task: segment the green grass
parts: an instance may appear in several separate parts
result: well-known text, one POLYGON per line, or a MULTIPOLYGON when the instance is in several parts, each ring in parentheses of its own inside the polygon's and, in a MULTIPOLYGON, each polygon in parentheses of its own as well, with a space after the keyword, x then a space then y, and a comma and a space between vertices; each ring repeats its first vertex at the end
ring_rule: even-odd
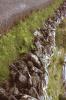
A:
POLYGON ((19 24, 18 24, 14 27, 7 33, 6 34, 4 37, 3 35, 1 39, 0 37, 0 81, 1 81, 8 78, 9 72, 9 68, 8 70, 9 63, 10 65, 13 61, 14 60, 19 56, 19 54, 27 52, 33 48, 33 42, 32 44, 33 36, 31 32, 31 31, 35 30, 35 29, 40 27, 41 26, 43 21, 45 21, 45 18, 46 20, 49 16, 54 14, 54 12, 59 6, 63 1, 64 0, 53 0, 53 3, 51 4, 46 8, 42 10, 37 12, 33 12, 31 16, 24 21, 20 21, 19 24))
MULTIPOLYGON (((61 87, 62 86, 61 82, 62 84, 61 79, 62 70, 63 60, 63 54, 59 55, 57 51, 58 50, 56 50, 53 57, 52 58, 51 65, 49 67, 49 80, 48 89, 48 93, 51 97, 52 95, 52 100, 59 100, 59 94, 63 93, 62 92, 61 87)), ((61 51, 62 52, 63 52, 62 48, 61 51)))
POLYGON ((65 18, 62 23, 58 26, 56 33, 56 41, 57 49, 54 53, 54 55, 52 59, 51 65, 49 67, 49 76, 50 74, 49 81, 48 91, 49 95, 51 95, 53 98, 53 100, 59 100, 58 96, 59 98, 59 94, 63 94, 64 92, 63 93, 64 89, 62 83, 61 77, 62 73, 62 69, 64 57, 64 53, 66 53, 66 18, 65 18), (58 55, 58 51, 61 50, 61 55, 58 55))
POLYGON ((66 50, 66 17, 59 26, 57 30, 56 43, 58 47, 59 48, 63 47, 65 52, 66 50), (59 39, 59 37, 60 37, 60 38, 59 39))

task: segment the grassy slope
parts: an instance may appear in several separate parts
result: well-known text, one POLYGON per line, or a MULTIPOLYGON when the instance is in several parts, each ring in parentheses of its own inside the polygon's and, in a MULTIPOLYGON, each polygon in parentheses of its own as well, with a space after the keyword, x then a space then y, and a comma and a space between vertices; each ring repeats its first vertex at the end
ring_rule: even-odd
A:
MULTIPOLYGON (((50 96, 52 96, 53 99, 51 100, 59 100, 58 96, 59 98, 59 93, 60 95, 62 91, 61 88, 62 85, 61 82, 62 84, 61 79, 62 69, 63 57, 63 53, 62 55, 58 55, 58 52, 56 51, 52 59, 52 62, 49 68, 49 77, 50 75, 49 79, 48 92, 50 96)), ((62 48, 61 51, 63 52, 62 48)))
POLYGON ((24 21, 20 21, 20 23, 14 27, 13 28, 13 29, 8 32, 6 36, 4 36, 1 38, 0 39, 0 81, 6 79, 8 77, 9 69, 8 71, 8 66, 11 62, 12 63, 13 60, 17 58, 16 57, 21 53, 26 52, 29 50, 30 50, 31 46, 32 48, 33 46, 32 42, 33 38, 32 34, 30 30, 36 30, 34 29, 39 28, 44 20, 47 19, 48 16, 53 14, 55 9, 58 9, 56 8, 60 6, 59 5, 64 1, 62 0, 54 0, 53 3, 46 8, 41 11, 35 12, 33 12, 31 16, 23 22, 24 21))
POLYGON ((60 47, 58 48, 63 47, 66 52, 66 17, 62 22, 57 30, 57 34, 58 32, 56 40, 57 44, 57 46, 60 47), (60 38, 59 39, 59 37, 60 37, 60 38))
POLYGON ((62 94, 64 90, 62 86, 61 73, 62 75, 61 71, 62 73, 62 68, 63 64, 64 54, 66 51, 66 34, 65 36, 66 32, 66 19, 64 19, 64 20, 59 26, 57 29, 56 40, 57 47, 58 47, 60 51, 61 49, 61 55, 59 56, 57 51, 59 50, 56 51, 52 59, 52 62, 50 67, 49 68, 49 72, 50 76, 49 81, 49 86, 48 91, 51 96, 53 96, 53 100, 59 100, 58 96, 60 95, 58 94, 62 94))

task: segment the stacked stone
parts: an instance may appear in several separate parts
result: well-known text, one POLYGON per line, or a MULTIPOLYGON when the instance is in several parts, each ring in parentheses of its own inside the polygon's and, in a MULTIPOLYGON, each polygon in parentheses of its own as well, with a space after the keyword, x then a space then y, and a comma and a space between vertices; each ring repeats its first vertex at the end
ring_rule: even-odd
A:
POLYGON ((49 77, 48 68, 49 64, 50 66, 51 57, 53 54, 53 50, 55 47, 55 40, 56 28, 66 16, 66 0, 65 2, 64 0, 63 5, 61 5, 55 13, 54 17, 49 17, 45 22, 44 24, 43 22, 43 28, 38 29, 33 33, 34 37, 34 44, 36 48, 30 52, 26 54, 20 56, 20 58, 16 60, 13 64, 9 66, 10 72, 9 80, 6 82, 4 82, 0 88, 0 100, 51 100, 48 95, 46 91, 48 87, 48 75, 49 77))

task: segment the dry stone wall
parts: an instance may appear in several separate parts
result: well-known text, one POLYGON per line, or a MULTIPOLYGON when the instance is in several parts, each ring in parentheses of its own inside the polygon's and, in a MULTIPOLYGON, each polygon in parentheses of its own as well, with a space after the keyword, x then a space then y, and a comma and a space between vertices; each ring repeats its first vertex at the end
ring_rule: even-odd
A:
POLYGON ((43 27, 39 29, 38 29, 33 33, 34 37, 34 41, 33 42, 36 48, 31 50, 29 53, 22 55, 12 64, 9 66, 10 72, 9 80, 8 80, 2 84, 2 86, 0 88, 0 99, 3 100, 52 100, 52 97, 49 97, 46 90, 47 90, 48 86, 49 76, 48 70, 48 66, 50 65, 51 60, 51 56, 53 56, 53 49, 55 49, 55 39, 56 29, 57 27, 66 16, 66 0, 64 0, 63 4, 61 5, 60 6, 57 10, 56 12, 55 10, 55 15, 53 17, 49 17, 43 24, 43 27))

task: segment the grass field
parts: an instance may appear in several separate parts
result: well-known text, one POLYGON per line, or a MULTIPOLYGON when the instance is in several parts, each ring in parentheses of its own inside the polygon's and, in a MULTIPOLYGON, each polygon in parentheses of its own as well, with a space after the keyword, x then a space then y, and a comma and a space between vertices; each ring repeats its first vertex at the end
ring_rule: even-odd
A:
POLYGON ((60 47, 64 48, 64 51, 66 51, 66 17, 62 22, 57 30, 57 34, 58 33, 56 37, 56 43, 58 47, 58 48, 62 48, 60 47), (60 37, 60 38, 59 39, 59 37, 60 37))
POLYGON ((14 60, 19 56, 19 54, 27 52, 32 48, 33 48, 33 44, 32 42, 33 38, 32 31, 41 26, 43 21, 45 21, 45 18, 46 20, 49 16, 54 14, 54 12, 59 6, 63 1, 64 0, 53 0, 53 3, 51 4, 46 8, 40 11, 34 12, 33 12, 31 16, 24 21, 20 21, 19 24, 18 24, 11 29, 7 34, 6 32, 6 35, 1 37, 0 40, 0 81, 7 79, 9 74, 9 67, 8 69, 9 63, 10 65, 13 61, 14 60))
POLYGON ((49 81, 49 86, 48 90, 49 96, 50 94, 53 98, 53 100, 59 100, 58 96, 59 98, 59 94, 63 94, 64 89, 63 89, 61 77, 62 73, 62 69, 64 57, 64 53, 66 53, 66 19, 64 19, 57 29, 56 34, 57 32, 56 36, 56 40, 57 50, 56 50, 52 59, 51 66, 50 64, 49 71, 49 76, 50 74, 49 81), (58 56, 58 51, 61 51, 61 54, 59 55, 58 56))
MULTIPOLYGON (((49 79, 48 92, 49 95, 52 96, 53 99, 51 100, 59 100, 59 94, 63 93, 62 92, 62 88, 61 90, 62 84, 61 78, 62 72, 63 58, 64 57, 62 53, 60 56, 56 50, 55 53, 52 59, 51 65, 49 67, 49 79)), ((65 50, 61 49, 60 48, 60 52, 63 52, 65 50)))

